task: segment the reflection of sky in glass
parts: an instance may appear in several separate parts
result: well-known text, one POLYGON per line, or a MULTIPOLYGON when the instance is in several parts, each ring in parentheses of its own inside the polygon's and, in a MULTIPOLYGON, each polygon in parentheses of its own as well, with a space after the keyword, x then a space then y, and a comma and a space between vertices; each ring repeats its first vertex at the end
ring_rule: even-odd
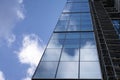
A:
POLYGON ((57 74, 57 78, 78 78, 78 63, 76 62, 60 62, 57 74))
POLYGON ((101 79, 101 74, 99 62, 80 62, 80 78, 83 79, 101 79))
POLYGON ((73 48, 66 48, 64 49, 63 49, 61 57, 61 61, 79 61, 79 49, 73 48))
POLYGON ((56 74, 56 78, 73 78, 75 79, 79 77, 81 79, 101 79, 101 74, 100 67, 96 45, 92 22, 89 6, 88 0, 68 0, 68 2, 72 2, 71 3, 67 3, 60 18, 56 26, 55 30, 47 47, 46 51, 45 51, 38 68, 36 73, 36 77, 47 78, 54 78, 56 74), (76 12, 74 13, 65 13, 67 12, 76 12), (77 4, 76 2, 80 1, 77 4), (76 3, 72 3, 73 1, 76 3), (80 74, 77 73, 80 72, 80 74))
POLYGON ((58 62, 40 62, 40 65, 38 67, 36 72, 34 76, 36 78, 54 78, 55 77, 55 73, 57 68, 58 62))
POLYGON ((61 49, 57 48, 47 48, 45 52, 44 53, 42 60, 43 61, 59 61, 60 53, 61 53, 61 49))

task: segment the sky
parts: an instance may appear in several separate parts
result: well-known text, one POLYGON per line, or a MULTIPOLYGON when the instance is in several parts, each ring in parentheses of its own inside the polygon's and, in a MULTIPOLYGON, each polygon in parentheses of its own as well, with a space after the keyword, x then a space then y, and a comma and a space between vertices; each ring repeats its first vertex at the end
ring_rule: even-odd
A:
POLYGON ((31 77, 33 74, 46 46, 51 35, 54 29, 58 19, 64 7, 66 0, 0 0, 0 80, 31 80, 31 77))

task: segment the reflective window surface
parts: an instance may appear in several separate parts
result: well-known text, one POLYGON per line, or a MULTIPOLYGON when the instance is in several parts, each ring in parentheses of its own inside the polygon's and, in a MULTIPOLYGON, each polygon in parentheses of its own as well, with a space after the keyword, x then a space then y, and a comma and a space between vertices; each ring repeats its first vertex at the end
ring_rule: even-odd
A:
POLYGON ((80 62, 80 78, 83 79, 101 79, 100 67, 99 62, 80 62))
POLYGON ((78 62, 60 62, 58 69, 57 76, 57 78, 78 78, 78 62))
POLYGON ((38 79, 41 78, 54 78, 55 77, 55 73, 57 68, 58 62, 40 62, 39 66, 38 67, 36 72, 35 73, 34 77, 38 79))
POLYGON ((116 20, 112 20, 114 27, 116 31, 119 36, 120 39, 120 20, 118 19, 116 20))
POLYGON ((41 61, 59 61, 60 53, 61 53, 61 49, 57 48, 47 48, 44 53, 43 57, 41 61))
POLYGON ((88 2, 88 0, 68 0, 68 2, 88 2))
POLYGON ((67 2, 63 11, 58 21, 54 31, 43 55, 41 59, 37 69, 33 77, 34 78, 41 78, 46 79, 50 78, 57 79, 88 79, 86 80, 93 79, 100 80, 102 79, 101 75, 101 71, 99 61, 98 54, 94 32, 92 20, 90 11, 89 7, 89 3, 88 0, 67 0, 67 2))
POLYGON ((79 61, 79 49, 77 48, 64 48, 62 52, 61 59, 61 61, 79 61))

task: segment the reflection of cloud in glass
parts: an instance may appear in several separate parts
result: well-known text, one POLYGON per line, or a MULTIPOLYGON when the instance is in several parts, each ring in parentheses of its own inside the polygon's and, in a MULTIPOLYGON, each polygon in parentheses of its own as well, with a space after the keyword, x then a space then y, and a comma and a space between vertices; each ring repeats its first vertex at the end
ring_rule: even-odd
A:
POLYGON ((85 42, 83 43, 85 44, 81 43, 81 48, 84 49, 92 49, 90 48, 95 49, 96 49, 96 45, 92 43, 94 42, 91 41, 87 41, 85 42))
POLYGON ((92 42, 87 41, 85 45, 81 47, 80 52, 80 60, 83 61, 98 61, 98 54, 96 48, 97 47, 93 44, 92 43, 92 42))
POLYGON ((78 61, 79 59, 79 49, 74 49, 70 48, 72 49, 68 48, 70 49, 64 49, 62 52, 61 61, 78 61))
POLYGON ((78 78, 78 62, 60 62, 57 74, 57 78, 78 78))
POLYGON ((55 39, 56 40, 51 40, 48 45, 48 48, 62 48, 63 40, 59 40, 55 39))
MULTIPOLYGON (((48 49, 45 53, 42 60, 41 60, 42 62, 40 64, 36 73, 37 78, 38 76, 42 78, 53 78, 55 77, 55 73, 57 69, 57 65, 58 67, 58 69, 57 74, 57 78, 78 78, 78 73, 79 57, 79 51, 80 49, 80 77, 84 79, 84 78, 99 79, 101 78, 101 74, 100 67, 98 60, 97 49, 96 51, 96 46, 90 42, 87 42, 82 48, 78 49, 79 48, 73 48, 63 49, 61 52, 61 48, 54 49, 46 48, 48 49), (60 61, 59 66, 58 66, 58 62, 60 57, 60 53, 61 54, 61 58, 60 61), (92 50, 91 48, 92 46, 92 50), (43 62, 44 61, 46 62, 43 62), (52 61, 54 62, 51 62, 52 61)), ((52 45, 51 47, 55 46, 54 45, 54 43, 50 44, 52 45)), ((59 45, 61 45, 60 42, 59 45)))
POLYGON ((80 78, 85 79, 101 79, 101 74, 99 62, 80 62, 80 78))

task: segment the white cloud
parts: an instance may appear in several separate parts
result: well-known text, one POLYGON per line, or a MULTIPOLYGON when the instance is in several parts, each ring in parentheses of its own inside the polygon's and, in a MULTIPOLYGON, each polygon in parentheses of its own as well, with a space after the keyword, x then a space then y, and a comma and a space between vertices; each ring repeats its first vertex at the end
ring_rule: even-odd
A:
POLYGON ((0 80, 5 80, 5 78, 2 71, 0 71, 0 80))
POLYGON ((33 75, 34 71, 35 71, 36 67, 37 66, 40 59, 42 55, 44 50, 44 46, 42 41, 38 36, 34 34, 29 34, 31 35, 24 35, 23 41, 22 42, 22 46, 19 51, 17 51, 18 56, 19 60, 22 64, 27 64, 31 66, 28 68, 26 78, 22 79, 25 80, 30 80, 32 75, 33 75))
POLYGON ((15 41, 15 37, 14 36, 14 40, 11 41, 11 38, 13 38, 13 34, 15 36, 12 31, 15 26, 17 23, 18 22, 21 20, 23 20, 25 18, 24 13, 23 15, 24 9, 23 0, 2 0, 0 3, 0 39, 6 40, 11 43, 8 44, 10 44, 14 42, 15 41))

